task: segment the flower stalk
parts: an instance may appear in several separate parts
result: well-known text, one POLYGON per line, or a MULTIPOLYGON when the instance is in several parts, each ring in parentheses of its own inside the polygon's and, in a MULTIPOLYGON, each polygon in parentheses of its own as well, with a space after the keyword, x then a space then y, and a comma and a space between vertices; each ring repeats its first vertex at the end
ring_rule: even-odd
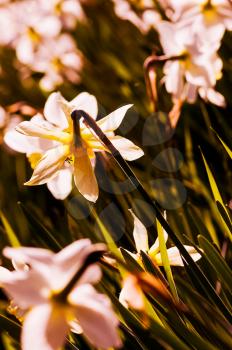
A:
POLYGON ((173 230, 169 225, 162 214, 156 202, 152 200, 128 164, 123 158, 118 150, 114 146, 108 138, 89 114, 81 110, 74 110, 71 114, 72 120, 78 121, 82 118, 84 119, 84 123, 97 135, 99 139, 108 149, 119 165, 122 169, 125 174, 145 200, 150 206, 155 221, 156 218, 170 237, 170 238, 179 250, 180 253, 185 264, 188 264, 192 269, 199 282, 202 286, 207 294, 211 299, 218 307, 227 319, 232 323, 232 315, 222 300, 217 294, 214 288, 197 264, 196 264, 179 239, 173 230))

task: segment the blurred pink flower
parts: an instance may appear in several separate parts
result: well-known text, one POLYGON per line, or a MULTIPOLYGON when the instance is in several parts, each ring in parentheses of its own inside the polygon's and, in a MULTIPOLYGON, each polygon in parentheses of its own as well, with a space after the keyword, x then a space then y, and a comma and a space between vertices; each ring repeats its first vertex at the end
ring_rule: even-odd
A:
POLYGON ((146 0, 137 4, 133 3, 133 7, 130 1, 124 0, 114 0, 114 6, 115 12, 117 16, 125 20, 132 22, 140 31, 144 33, 148 32, 151 28, 155 28, 157 24, 161 19, 159 13, 155 10, 153 0, 146 0), (138 6, 138 10, 136 13, 133 8, 138 6))
POLYGON ((16 55, 21 62, 25 64, 29 64, 33 62, 34 58, 34 53, 38 48, 43 41, 47 38, 56 37, 60 33, 61 29, 61 24, 59 19, 55 16, 44 10, 40 5, 38 1, 28 0, 13 3, 10 8, 13 18, 14 25, 16 30, 14 40, 12 44, 16 51, 16 55))
POLYGON ((232 6, 229 0, 170 0, 173 9, 176 16, 176 20, 186 26, 192 26, 195 32, 197 32, 203 35, 203 39, 207 40, 209 42, 216 42, 221 40, 225 30, 232 30, 232 6))
POLYGON ((50 91, 65 80, 75 83, 80 82, 80 71, 83 65, 83 58, 75 42, 70 34, 64 30, 73 29, 76 25, 78 19, 83 21, 85 17, 80 2, 75 0, 52 0, 48 1, 42 0, 24 0, 3 4, 0 8, 0 18, 1 24, 0 41, 0 45, 9 45, 15 49, 18 60, 33 71, 43 73, 44 75, 41 81, 41 87, 46 90, 50 91))
POLYGON ((96 251, 101 251, 105 249, 105 244, 91 244, 90 240, 86 239, 82 239, 71 244, 56 254, 47 249, 35 248, 4 248, 4 255, 9 258, 25 262, 31 267, 27 270, 9 271, 3 268, 0 269, 0 282, 6 292, 16 305, 22 309, 28 310, 24 317, 21 341, 23 350, 58 350, 64 343, 69 330, 72 328, 78 333, 83 332, 91 344, 106 350, 110 347, 121 347, 121 342, 117 331, 118 323, 119 323, 114 313, 109 299, 105 295, 98 293, 92 285, 98 283, 101 278, 101 271, 99 267, 96 263, 88 266, 73 287, 64 300, 58 296, 65 288, 74 276, 82 267, 89 254, 96 251))
POLYGON ((19 115, 15 114, 9 114, 4 108, 0 106, 0 145, 4 140, 4 138, 6 134, 7 133, 11 130, 15 130, 14 129, 18 123, 19 124, 22 120, 22 119, 19 115))
POLYGON ((80 77, 79 73, 83 65, 83 61, 82 56, 80 52, 77 48, 75 42, 69 34, 63 34, 58 37, 53 39, 47 39, 43 44, 42 42, 34 56, 34 59, 30 66, 33 70, 39 72, 44 73, 44 75, 40 82, 41 87, 45 90, 50 91, 54 89, 57 86, 64 82, 65 78, 73 83, 77 83, 80 81, 80 77))
POLYGON ((221 78, 222 62, 215 50, 215 46, 202 46, 202 35, 196 33, 190 29, 186 31, 186 28, 181 27, 177 24, 164 21, 158 25, 158 29, 162 46, 165 54, 167 57, 167 61, 164 66, 164 80, 167 91, 172 94, 174 101, 179 100, 186 100, 191 103, 195 102, 198 93, 205 99, 220 106, 224 106, 225 102, 223 96, 217 92, 212 93, 213 89, 216 84, 217 80, 221 78))
POLYGON ((51 1, 43 0, 38 0, 42 7, 59 18, 62 24, 63 28, 68 29, 74 29, 77 23, 77 20, 82 22, 86 19, 81 3, 81 1, 77 0, 49 0, 51 1))
MULTIPOLYGON (((73 123, 71 117, 71 112, 76 109, 83 110, 89 114, 92 118, 96 119, 98 111, 96 98, 84 91, 68 103, 59 93, 52 93, 49 97, 45 105, 44 112, 45 119, 40 116, 36 116, 29 121, 22 122, 16 128, 17 131, 12 131, 5 136, 5 142, 14 149, 27 154, 34 170, 32 177, 26 184, 31 186, 35 185, 39 185, 47 183, 48 188, 57 199, 65 199, 72 190, 72 175, 74 175, 74 182, 80 193, 89 200, 94 202, 97 200, 99 191, 96 177, 94 173, 95 159, 95 152, 106 152, 108 151, 94 134, 81 122, 80 127, 81 144, 78 148, 74 144, 73 123)), ((127 111, 132 105, 127 105, 118 109, 96 123, 103 130, 117 149, 126 160, 135 160, 143 155, 143 151, 130 141, 120 136, 115 135, 114 132, 120 125, 127 111)))

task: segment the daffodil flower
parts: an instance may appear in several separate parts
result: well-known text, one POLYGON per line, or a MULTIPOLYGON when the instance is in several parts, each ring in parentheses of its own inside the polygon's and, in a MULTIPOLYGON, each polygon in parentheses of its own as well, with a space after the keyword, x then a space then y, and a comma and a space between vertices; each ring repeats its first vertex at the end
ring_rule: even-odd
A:
POLYGON ((173 101, 188 101, 190 104, 195 102, 198 94, 204 99, 213 103, 219 106, 224 106, 225 102, 224 97, 218 92, 214 90, 217 80, 221 79, 223 66, 221 58, 216 54, 220 43, 217 42, 213 44, 204 39, 204 31, 200 32, 195 32, 193 27, 189 26, 188 30, 179 23, 172 23, 163 21, 156 26, 159 32, 161 42, 164 52, 167 57, 176 57, 167 61, 164 65, 164 76, 163 81, 168 92, 172 94, 173 101))
MULTIPOLYGON (((74 182, 80 193, 87 199, 94 202, 97 200, 99 192, 97 180, 94 173, 95 157, 95 152, 106 152, 109 150, 104 147, 96 135, 87 128, 84 123, 80 123, 80 145, 77 147, 74 143, 75 136, 71 116, 72 110, 82 110, 89 114, 93 119, 96 119, 98 112, 97 102, 95 97, 84 91, 71 101, 67 102, 60 93, 52 93, 49 97, 45 105, 44 112, 44 117, 38 116, 34 117, 29 121, 24 121, 17 126, 16 130, 19 136, 16 137, 16 132, 5 135, 5 142, 11 147, 27 154, 33 165, 34 171, 30 180, 24 184, 30 186, 47 184, 49 189, 56 198, 61 199, 66 198, 71 191, 72 187, 72 175, 74 175, 74 182)), ((115 135, 114 132, 120 125, 127 111, 133 105, 126 105, 116 110, 107 116, 97 121, 98 125, 125 159, 131 161, 143 156, 143 151, 129 140, 120 136, 115 135)))
POLYGON ((224 34, 225 30, 232 30, 232 8, 229 0, 170 0, 174 13, 174 20, 177 20, 183 24, 186 28, 187 31, 190 26, 194 26, 194 30, 200 34, 203 40, 207 40, 211 43, 220 42, 224 34))
POLYGON ((65 343, 65 339, 70 329, 78 333, 83 332, 91 344, 106 350, 110 347, 119 347, 121 343, 117 330, 118 325, 118 321, 114 313, 109 299, 105 295, 98 293, 92 285, 100 281, 101 277, 101 271, 99 266, 95 263, 87 267, 73 286, 65 299, 59 298, 60 293, 64 290, 77 272, 80 271, 86 258, 90 253, 105 249, 105 244, 98 244, 92 245, 89 239, 82 239, 71 244, 56 254, 46 249, 21 247, 19 248, 4 248, 4 255, 16 261, 23 261, 30 266, 30 268, 13 271, 12 272, 4 268, 0 268, 0 283, 8 295, 21 310, 28 310, 24 317, 21 341, 23 350, 58 350, 65 343))
MULTIPOLYGON (((138 253, 134 253, 127 251, 139 264, 142 264, 140 256, 140 252, 142 251, 148 254, 149 256, 157 265, 162 266, 162 259, 161 257, 158 237, 154 243, 149 249, 148 236, 147 229, 131 210, 130 211, 134 220, 134 228, 133 235, 137 252, 138 253)), ((131 307, 140 311, 144 311, 145 307, 145 302, 144 295, 141 288, 138 283, 137 278, 131 274, 127 274, 124 279, 122 289, 120 293, 119 298, 120 302, 126 307, 131 307)), ((179 251, 176 247, 172 247, 168 249, 167 248, 167 252, 170 265, 175 266, 183 266, 183 262, 179 251)), ((194 261, 200 260, 201 256, 194 247, 185 245, 185 248, 191 256, 194 261)), ((164 238, 166 242, 168 239, 168 235, 164 230, 164 238)))
MULTIPOLYGON (((159 239, 157 238, 154 244, 149 248, 148 239, 148 235, 146 227, 142 223, 130 209, 130 211, 134 220, 134 228, 133 235, 137 252, 138 253, 133 253, 129 252, 139 263, 140 259, 140 251, 146 252, 150 257, 157 265, 162 266, 162 260, 160 252, 159 243, 159 239)), ((181 256, 177 247, 172 247, 167 249, 168 256, 170 265, 175 266, 183 266, 183 262, 181 256)), ((201 255, 197 252, 195 248, 191 246, 185 245, 185 248, 191 256, 194 261, 200 260, 201 255)), ((168 236, 166 232, 163 232, 165 241, 166 243, 168 239, 168 236)))

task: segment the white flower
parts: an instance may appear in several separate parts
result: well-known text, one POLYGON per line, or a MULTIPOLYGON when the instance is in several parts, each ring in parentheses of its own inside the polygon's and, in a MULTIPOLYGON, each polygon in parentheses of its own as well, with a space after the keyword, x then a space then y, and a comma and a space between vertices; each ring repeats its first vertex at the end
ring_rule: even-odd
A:
MULTIPOLYGON (((154 8, 154 4, 152 0, 146 0, 141 3, 137 4, 138 8, 138 13, 135 12, 129 1, 125 0, 114 0, 114 6, 117 16, 125 20, 127 20, 133 23, 141 32, 145 33, 149 31, 150 29, 155 27, 157 23, 161 20, 161 18, 159 14, 154 8)), ((134 7, 136 7, 135 3, 134 5, 133 3, 134 7)))
POLYGON ((0 270, 0 282, 6 292, 16 305, 27 312, 24 316, 22 335, 21 341, 23 350, 58 350, 64 343, 67 335, 70 329, 74 329, 78 333, 83 332, 92 345, 105 349, 122 346, 117 332, 118 321, 114 313, 109 299, 104 295, 98 293, 92 285, 100 281, 101 277, 101 271, 97 264, 89 265, 76 282, 71 290, 65 299, 59 298, 59 294, 66 287, 73 277, 82 267, 86 259, 90 253, 101 250, 106 248, 103 244, 98 244, 92 245, 89 239, 82 239, 71 244, 56 254, 46 249, 36 248, 4 248, 4 254, 9 258, 23 261, 30 265, 30 269, 26 270, 10 271, 1 267, 0 270))
POLYGON ((216 84, 217 80, 221 78, 222 62, 215 50, 215 46, 202 46, 202 39, 204 32, 201 36, 190 30, 188 31, 178 25, 163 21, 158 26, 161 43, 166 56, 171 58, 164 64, 164 80, 167 91, 172 94, 173 100, 186 100, 191 103, 195 102, 198 93, 205 99, 222 106, 225 104, 223 96, 217 93, 218 98, 211 99, 207 97, 213 89, 216 84), (174 59, 171 57, 177 57, 174 59))
MULTIPOLYGON (((146 227, 142 223, 130 209, 130 211, 134 220, 134 228, 133 235, 136 247, 137 252, 136 254, 129 252, 138 262, 140 259, 140 251, 146 252, 154 262, 158 265, 162 266, 162 261, 160 251, 158 237, 154 243, 149 249, 148 240, 148 236, 146 227)), ((175 266, 183 266, 183 262, 181 256, 177 247, 172 247, 167 249, 168 256, 170 265, 175 266)), ((185 245, 185 249, 186 249, 193 259, 195 261, 200 260, 201 256, 194 247, 185 245)), ((168 235, 164 230, 164 238, 166 243, 168 239, 168 235)))
POLYGON ((32 70, 39 72, 44 73, 44 75, 40 82, 41 87, 45 90, 49 91, 53 90, 56 86, 60 85, 65 79, 73 83, 78 83, 80 80, 80 72, 83 65, 83 61, 82 56, 80 52, 77 48, 75 42, 69 34, 63 34, 55 38, 48 39, 41 43, 34 55, 34 59, 30 66, 32 70))
POLYGON ((232 30, 232 7, 230 1, 226 0, 170 0, 177 20, 181 23, 186 26, 186 30, 188 30, 187 27, 192 26, 196 32, 198 32, 201 36, 203 33, 203 40, 206 40, 208 42, 215 43, 220 42, 224 33, 226 29, 228 30, 232 30))
MULTIPOLYGON (((142 264, 140 253, 142 251, 148 254, 149 256, 157 265, 162 266, 162 260, 159 245, 159 239, 157 238, 154 244, 149 248, 148 237, 147 229, 131 210, 130 211, 134 220, 134 228, 133 235, 135 243, 137 253, 131 253, 130 251, 126 251, 140 264, 142 264)), ((145 306, 144 301, 144 296, 141 288, 136 277, 131 274, 127 274, 124 279, 122 289, 120 293, 119 299, 122 304, 126 307, 131 307, 138 310, 143 311, 145 306)), ((183 262, 179 250, 175 247, 167 248, 167 252, 170 265, 175 266, 183 266, 183 262)), ((194 247, 185 245, 185 248, 191 256, 194 261, 200 260, 201 256, 194 247)), ((167 232, 163 231, 165 243, 168 239, 167 232)))
MULTIPOLYGON (((33 164, 34 171, 32 177, 26 184, 31 186, 35 185, 39 185, 47 183, 49 189, 56 198, 63 199, 71 192, 72 186, 71 182, 73 173, 75 184, 81 194, 89 200, 95 202, 98 197, 98 184, 94 173, 95 157, 95 152, 106 152, 108 151, 94 134, 82 123, 80 126, 80 131, 81 143, 79 147, 74 146, 74 139, 73 124, 70 113, 74 110, 83 110, 89 114, 92 118, 96 119, 98 111, 96 97, 84 92, 68 103, 59 93, 52 93, 45 104, 44 113, 45 120, 39 116, 34 117, 29 121, 22 122, 16 128, 17 132, 12 132, 5 135, 5 142, 14 149, 21 152, 25 152, 33 164)), ((126 160, 135 160, 143 155, 143 151, 128 140, 122 137, 115 135, 114 132, 120 125, 127 111, 132 105, 127 105, 118 109, 97 122, 98 125, 126 160)))

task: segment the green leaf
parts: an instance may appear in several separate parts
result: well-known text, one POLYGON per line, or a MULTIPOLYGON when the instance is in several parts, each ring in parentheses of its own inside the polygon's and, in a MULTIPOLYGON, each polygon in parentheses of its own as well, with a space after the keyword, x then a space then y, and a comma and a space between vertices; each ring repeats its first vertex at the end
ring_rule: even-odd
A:
POLYGON ((39 220, 33 213, 32 211, 27 208, 24 204, 20 203, 18 203, 24 214, 29 224, 32 231, 32 235, 34 235, 39 241, 43 241, 47 248, 48 247, 54 249, 55 251, 59 251, 63 247, 61 245, 54 236, 39 220))
POLYGON ((0 217, 6 232, 9 242, 12 247, 19 247, 21 246, 16 234, 9 223, 7 219, 3 213, 4 212, 0 211, 0 217))
POLYGON ((123 248, 120 248, 120 250, 125 261, 128 269, 131 272, 142 272, 144 271, 140 264, 128 253, 128 251, 123 248))
POLYGON ((212 129, 222 144, 226 151, 232 160, 232 151, 231 150, 226 144, 219 136, 214 129, 212 129))
MULTIPOLYGON (((202 152, 201 152, 204 163, 208 177, 210 184, 211 189, 216 203, 218 201, 224 209, 226 213, 226 208, 224 204, 219 190, 217 184, 205 158, 202 152)), ((225 221, 221 218, 224 229, 231 241, 232 243, 232 235, 230 231, 225 223, 225 221)), ((227 213, 229 221, 230 219, 227 213)), ((220 217, 221 215, 219 211, 220 217)))
POLYGON ((170 289, 173 295, 177 302, 179 300, 176 287, 175 284, 172 273, 168 256, 165 239, 164 235, 164 231, 159 221, 157 219, 157 226, 159 243, 159 247, 161 255, 162 263, 169 283, 170 289))
POLYGON ((232 292, 232 273, 229 267, 223 258, 216 249, 206 238, 199 234, 198 239, 200 246, 204 252, 203 254, 205 258, 210 264, 211 266, 218 276, 221 282, 232 292))
POLYGON ((142 260, 144 266, 146 271, 150 273, 161 280, 164 284, 164 285, 168 285, 168 283, 167 281, 160 270, 158 266, 155 266, 153 262, 149 256, 149 255, 142 251, 140 253, 142 260))

